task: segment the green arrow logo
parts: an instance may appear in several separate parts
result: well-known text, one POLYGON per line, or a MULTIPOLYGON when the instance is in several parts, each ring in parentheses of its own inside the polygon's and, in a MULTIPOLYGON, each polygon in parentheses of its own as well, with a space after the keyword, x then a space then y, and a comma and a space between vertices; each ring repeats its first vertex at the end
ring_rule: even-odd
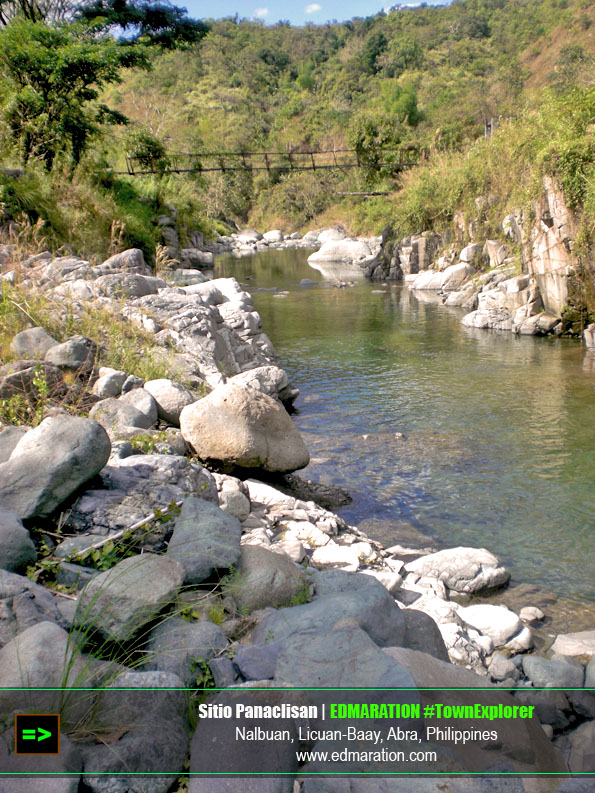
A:
POLYGON ((52 735, 51 731, 46 730, 40 727, 37 728, 38 736, 35 729, 23 729, 22 734, 23 740, 34 740, 38 742, 42 741, 48 738, 52 735))

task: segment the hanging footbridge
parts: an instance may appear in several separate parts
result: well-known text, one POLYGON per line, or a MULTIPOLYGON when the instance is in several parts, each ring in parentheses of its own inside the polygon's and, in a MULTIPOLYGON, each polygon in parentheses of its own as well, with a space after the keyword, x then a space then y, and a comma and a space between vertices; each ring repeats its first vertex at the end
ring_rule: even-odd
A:
POLYGON ((335 169, 365 168, 375 170, 382 169, 395 174, 401 171, 415 166, 427 160, 429 156, 429 147, 411 145, 390 149, 376 149, 372 154, 356 149, 345 149, 272 152, 237 152, 225 151, 190 153, 175 153, 156 158, 132 156, 126 158, 126 170, 117 173, 135 176, 155 174, 163 175, 167 174, 204 173, 246 171, 288 172, 293 171, 311 171, 335 169))

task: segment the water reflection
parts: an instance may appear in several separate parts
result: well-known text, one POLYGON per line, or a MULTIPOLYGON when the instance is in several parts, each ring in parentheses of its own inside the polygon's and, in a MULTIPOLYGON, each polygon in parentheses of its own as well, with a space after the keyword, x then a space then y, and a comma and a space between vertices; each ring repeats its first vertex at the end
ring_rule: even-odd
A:
POLYGON ((592 553, 595 533, 594 376, 581 347, 572 341, 518 337, 509 333, 466 328, 459 323, 462 310, 420 300, 408 290, 394 285, 381 287, 360 281, 353 288, 337 289, 323 272, 306 265, 307 251, 278 251, 243 260, 219 260, 216 275, 234 275, 249 288, 288 290, 286 300, 273 300, 274 291, 253 294, 265 328, 302 393, 296 421, 314 457, 305 474, 348 487, 355 500, 340 513, 351 522, 375 520, 399 540, 403 525, 433 538, 437 543, 482 545, 496 551, 517 579, 544 585, 561 593, 595 599, 592 553), (319 288, 308 289, 298 286, 303 277, 319 282, 319 288))

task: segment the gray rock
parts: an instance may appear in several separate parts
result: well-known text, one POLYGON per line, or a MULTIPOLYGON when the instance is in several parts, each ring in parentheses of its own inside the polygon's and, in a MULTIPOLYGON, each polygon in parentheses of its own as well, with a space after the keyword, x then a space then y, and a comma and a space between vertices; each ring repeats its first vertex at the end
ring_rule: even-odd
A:
POLYGON ((286 683, 298 687, 415 687, 413 679, 407 670, 384 653, 361 628, 353 626, 335 629, 331 632, 314 630, 306 633, 294 634, 285 641, 276 665, 275 678, 276 683, 286 683))
POLYGON ((33 327, 20 332, 12 340, 10 346, 11 351, 20 358, 29 358, 42 360, 49 349, 59 343, 41 327, 33 327))
POLYGON ((404 609, 403 614, 405 622, 405 635, 403 639, 403 646, 413 650, 418 650, 427 653, 440 660, 448 662, 449 658, 447 649, 437 624, 432 617, 421 611, 414 609, 404 609))
POLYGON ((184 575, 182 567, 171 558, 147 553, 125 559, 109 570, 98 575, 90 581, 80 595, 76 624, 87 630, 96 630, 109 640, 124 641, 130 638, 155 617, 174 599, 182 584, 184 575))
POLYGON ((100 424, 113 440, 133 428, 139 430, 151 428, 156 423, 132 405, 115 398, 107 398, 95 404, 89 413, 89 417, 100 424))
POLYGON ((592 793, 593 780, 590 778, 573 778, 565 780, 556 790, 555 793, 592 793))
POLYGON ((363 240, 351 239, 344 239, 340 240, 330 240, 323 243, 321 248, 308 257, 308 263, 343 262, 358 262, 368 257, 372 254, 372 250, 367 242, 363 240))
POLYGON ((168 379, 158 379, 146 382, 144 387, 151 395, 156 402, 159 415, 161 419, 175 426, 179 426, 180 414, 183 408, 193 403, 196 399, 191 392, 180 384, 168 379))
POLYGON ((132 406, 145 415, 151 427, 155 425, 158 419, 158 408, 156 402, 149 392, 144 388, 135 388, 119 397, 119 401, 132 406))
MULTIPOLYGON (((272 397, 285 401, 287 395, 290 390, 288 377, 286 372, 278 366, 270 365, 268 366, 261 366, 236 375, 228 380, 228 382, 255 389, 272 397)), ((296 398, 299 393, 298 389, 293 389, 292 398, 296 398)))
POLYGON ((56 580, 58 584, 65 585, 80 590, 94 577, 99 573, 96 569, 73 563, 62 561, 59 566, 56 575, 56 580))
MULTIPOLYGON (((101 485, 95 490, 88 490, 77 500, 64 525, 72 533, 106 534, 111 531, 119 531, 147 518, 155 508, 167 512, 173 502, 178 502, 190 496, 198 496, 204 500, 217 502, 217 491, 212 475, 206 470, 182 457, 160 454, 134 454, 121 459, 110 459, 109 464, 100 473, 101 485)), ((173 522, 150 523, 149 528, 139 528, 134 537, 142 547, 148 550, 163 550, 165 541, 173 530, 173 522)))
POLYGON ((221 509, 237 518, 241 522, 247 519, 250 513, 251 507, 249 498, 242 491, 239 485, 234 484, 233 481, 228 480, 223 482, 219 494, 219 505, 221 509))
POLYGON ((187 498, 184 502, 180 515, 176 518, 174 531, 168 547, 167 553, 169 557, 178 561, 184 568, 184 583, 199 583, 208 577, 214 569, 227 569, 238 562, 240 555, 240 541, 242 530, 241 525, 237 519, 221 510, 216 505, 199 498, 187 498))
POLYGON ((29 429, 28 427, 7 425, 2 429, 0 431, 0 463, 4 462, 8 460, 17 444, 29 429))
MULTIPOLYGON (((499 731, 499 741, 496 748, 490 751, 489 746, 480 746, 476 744, 458 745, 457 750, 468 768, 476 767, 480 761, 485 769, 496 763, 507 762, 522 763, 525 771, 534 771, 540 773, 564 772, 565 768, 562 758, 546 737, 537 719, 508 721, 506 731, 499 731)), ((430 704, 438 702, 449 705, 465 705, 477 702, 477 695, 472 689, 491 688, 486 679, 460 666, 443 662, 426 654, 399 647, 390 647, 382 650, 410 672, 417 687, 441 689, 433 692, 424 691, 424 703, 430 704), (449 692, 449 689, 471 689, 467 692, 461 691, 449 692)), ((490 695, 490 704, 519 705, 519 699, 495 688, 490 695)), ((468 722, 469 727, 481 725, 482 720, 468 722)))
POLYGON ((543 620, 545 616, 542 610, 540 608, 528 606, 521 609, 519 613, 521 620, 530 624, 543 620))
POLYGON ((0 646, 4 646, 19 634, 40 622, 53 622, 63 627, 67 627, 57 606, 61 599, 52 594, 48 589, 32 582, 29 578, 0 569, 0 646))
POLYGON ((260 622, 251 634, 252 643, 264 643, 284 639, 301 632, 311 630, 329 631, 347 622, 348 624, 357 625, 367 632, 374 642, 380 646, 401 645, 405 637, 405 619, 402 612, 385 588, 375 580, 367 576, 360 576, 369 583, 354 591, 344 590, 340 593, 321 596, 309 603, 275 612, 260 622))
POLYGON ((246 613, 269 606, 278 607, 286 606, 300 596, 310 600, 309 591, 304 569, 290 560, 263 547, 252 545, 242 545, 239 566, 239 574, 237 583, 232 589, 232 594, 241 612, 246 613))
POLYGON ((74 492, 103 468, 109 457, 111 446, 105 430, 96 422, 86 418, 62 415, 47 418, 37 427, 26 434, 18 443, 8 461, 0 465, 0 503, 3 509, 13 511, 22 518, 49 515, 74 492))
POLYGON ((519 671, 516 665, 511 660, 501 653, 497 652, 493 654, 488 670, 492 679, 496 681, 502 681, 511 678, 515 680, 519 679, 519 671))
POLYGON ((0 568, 10 571, 16 572, 26 569, 27 565, 35 563, 37 556, 36 550, 28 532, 23 526, 16 514, 7 511, 0 513, 0 568))
POLYGON ((284 642, 278 641, 264 644, 242 645, 238 648, 233 662, 243 677, 247 680, 263 680, 272 679, 275 675, 278 658, 284 646, 284 642))
POLYGON ((182 775, 189 744, 189 727, 186 714, 187 706, 182 691, 158 691, 162 688, 182 688, 182 682, 176 675, 160 672, 136 672, 128 671, 117 678, 109 687, 152 689, 143 694, 125 691, 104 692, 94 716, 93 725, 109 735, 118 736, 107 742, 80 745, 80 750, 84 760, 84 782, 93 793, 166 793, 172 786, 172 772, 178 772, 182 775), (119 776, 119 773, 131 774, 136 771, 140 776, 119 776))
POLYGON ((92 393, 102 399, 119 396, 122 390, 123 385, 126 380, 127 376, 124 371, 112 369, 108 367, 102 367, 100 370, 100 375, 93 385, 92 389, 92 393))
MULTIPOLYGON (((249 743, 235 739, 235 730, 223 719, 211 720, 201 719, 191 743, 190 773, 225 773, 232 769, 237 772, 256 772, 291 774, 298 772, 294 746, 286 742, 280 742, 273 745, 266 741, 253 741, 249 743)), ((293 793, 293 776, 279 778, 262 776, 242 778, 240 786, 237 778, 191 776, 187 793, 236 793, 241 789, 242 793, 293 793)), ((283 692, 269 691, 263 699, 248 699, 245 692, 239 690, 232 692, 223 692, 210 701, 216 704, 228 704, 234 709, 237 701, 245 703, 256 702, 277 705, 285 701, 283 692)), ((274 729, 287 729, 296 746, 298 742, 295 722, 289 719, 277 719, 274 729)), ((242 719, 242 726, 250 730, 263 726, 262 720, 247 717, 242 719)))
MULTIPOLYGON (((66 631, 53 622, 41 622, 26 629, 5 645, 0 651, 0 689, 26 689, 0 692, 0 710, 5 713, 22 706, 51 707, 58 707, 59 692, 33 693, 27 689, 64 687, 71 685, 84 686, 87 678, 85 657, 76 651, 75 643, 70 639, 66 631)), ((58 712, 41 710, 37 712, 58 712)))
POLYGON ((413 572, 421 576, 426 576, 438 578, 444 582, 448 588, 456 592, 471 593, 502 586, 508 582, 510 574, 506 569, 500 566, 497 558, 485 549, 458 547, 436 552, 419 558, 407 564, 405 568, 408 572, 413 572))
POLYGON ((591 773, 595 772, 595 721, 593 720, 584 723, 569 734, 570 746, 570 752, 568 760, 568 765, 572 773, 591 773))
POLYGON ((60 344, 55 345, 48 350, 45 355, 45 360, 57 366, 61 369, 65 369, 70 370, 84 374, 89 373, 93 368, 97 351, 97 346, 95 342, 88 338, 81 335, 77 335, 60 344))
POLYGON ((499 647, 506 645, 508 641, 523 629, 522 623, 517 615, 505 607, 488 604, 478 604, 458 609, 458 615, 465 624, 474 628, 481 633, 490 637, 494 641, 494 646, 499 647))
POLYGON ((136 248, 132 248, 113 255, 104 262, 101 266, 104 271, 122 270, 129 272, 137 272, 142 274, 151 275, 151 270, 145 263, 142 250, 136 248))
POLYGON ((76 558, 80 551, 84 551, 96 543, 104 539, 101 535, 95 534, 86 534, 68 538, 57 545, 53 551, 53 555, 61 559, 69 559, 69 557, 76 558))
POLYGON ((43 793, 77 793, 80 781, 80 773, 82 769, 82 759, 77 747, 73 745, 66 735, 60 734, 60 755, 55 756, 15 755, 11 750, 14 739, 14 729, 12 728, 0 737, 0 768, 3 774, 20 774, 21 776, 14 778, 3 776, 0 782, 0 790, 4 793, 39 793, 41 786, 39 781, 43 778, 43 793), (57 775, 52 777, 42 777, 43 772, 57 775), (59 777, 61 773, 71 775, 59 777))
POLYGON ((595 658, 592 658, 589 662, 586 668, 585 675, 585 680, 584 682, 585 688, 595 688, 595 658))
POLYGON ((125 380, 123 384, 121 389, 122 393, 126 393, 134 388, 139 388, 144 386, 144 380, 136 375, 129 375, 125 380))
POLYGON ((144 665, 146 669, 168 672, 178 675, 186 687, 196 687, 197 677, 201 670, 196 667, 201 662, 209 662, 217 652, 227 647, 228 641, 218 625, 210 622, 188 622, 179 617, 171 617, 164 620, 151 631, 146 648, 147 659, 144 665))
POLYGON ((471 262, 475 260, 480 257, 483 249, 483 247, 481 244, 473 243, 468 245, 461 251, 460 256, 460 262, 471 262))
POLYGON ((583 686, 584 673, 583 669, 567 663, 548 660, 535 655, 531 655, 524 658, 522 664, 524 673, 533 683, 536 688, 579 688, 583 686))
POLYGON ((213 676, 214 684, 216 688, 225 688, 232 685, 237 679, 237 673, 231 660, 225 657, 220 657, 218 658, 212 658, 209 662, 209 667, 213 676))
MULTIPOLYGON (((446 776, 437 778, 390 778, 386 779, 364 778, 313 778, 305 779, 302 793, 526 793, 520 778, 506 777, 502 779, 494 778, 469 779, 461 778, 451 778, 446 776)), ((442 766, 443 773, 452 772, 452 763, 442 766)))
POLYGON ((184 408, 180 416, 180 426, 184 439, 190 443, 201 459, 225 466, 248 468, 261 468, 275 472, 285 472, 305 467, 309 461, 309 454, 299 433, 285 409, 274 399, 253 389, 236 385, 232 383, 218 387, 206 397, 184 408))
POLYGON ((552 652, 570 656, 580 656, 584 655, 591 656, 595 656, 595 630, 584 631, 567 634, 559 634, 556 638, 551 648, 552 652))
MULTIPOLYGON (((94 285, 98 293, 113 298, 134 298, 157 293, 157 284, 154 283, 156 279, 151 279, 141 275, 130 273, 114 273, 104 275, 97 278, 94 285)), ((164 287, 166 286, 165 282, 162 282, 164 287)))
POLYGON ((0 399, 7 399, 13 396, 20 395, 31 396, 36 400, 39 394, 38 379, 43 378, 51 396, 55 398, 61 398, 67 393, 68 388, 58 367, 45 361, 38 362, 32 361, 17 361, 1 366, 0 389, 0 399))

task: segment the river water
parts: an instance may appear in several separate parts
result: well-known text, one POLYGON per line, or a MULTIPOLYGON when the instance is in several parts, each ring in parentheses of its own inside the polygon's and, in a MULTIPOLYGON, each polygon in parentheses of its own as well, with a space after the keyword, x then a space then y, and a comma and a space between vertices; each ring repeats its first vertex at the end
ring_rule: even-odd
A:
POLYGON ((467 328, 460 325, 461 310, 441 306, 429 293, 416 296, 403 286, 371 284, 344 269, 320 272, 307 265, 308 250, 278 250, 243 259, 219 256, 214 276, 234 276, 253 294, 255 306, 292 382, 300 388, 295 420, 313 456, 304 476, 346 487, 354 501, 337 512, 385 544, 424 542, 423 534, 437 547, 466 545, 488 547, 512 572, 513 580, 529 582, 566 597, 595 601, 595 366, 577 341, 514 336, 510 333, 467 328), (337 288, 336 278, 356 285, 337 288), (300 286, 302 278, 316 283, 300 286))

